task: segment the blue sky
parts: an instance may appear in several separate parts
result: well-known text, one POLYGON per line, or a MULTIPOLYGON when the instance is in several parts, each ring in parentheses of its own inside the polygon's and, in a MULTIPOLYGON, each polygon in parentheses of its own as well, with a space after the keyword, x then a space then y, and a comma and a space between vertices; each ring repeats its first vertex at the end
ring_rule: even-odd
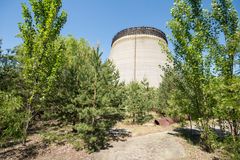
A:
MULTIPOLYGON (((63 0, 63 8, 68 14, 68 20, 62 31, 62 35, 72 35, 76 38, 84 38, 89 41, 91 45, 100 44, 100 47, 103 52, 103 59, 107 58, 110 51, 112 38, 117 32, 125 28, 137 26, 151 26, 162 30, 168 35, 170 35, 170 30, 166 26, 167 21, 171 20, 170 10, 173 5, 173 0, 63 0)), ((15 37, 19 32, 17 23, 22 21, 21 10, 21 2, 27 2, 27 0, 0 0, 0 12, 1 10, 0 18, 1 22, 0 27, 0 38, 3 39, 3 43, 2 48, 5 49, 12 48, 21 43, 20 39, 15 37)), ((240 0, 234 0, 232 1, 240 14, 240 0)), ((210 0, 204 0, 204 5, 210 4, 210 0)), ((171 51, 173 45, 169 44, 171 51)))

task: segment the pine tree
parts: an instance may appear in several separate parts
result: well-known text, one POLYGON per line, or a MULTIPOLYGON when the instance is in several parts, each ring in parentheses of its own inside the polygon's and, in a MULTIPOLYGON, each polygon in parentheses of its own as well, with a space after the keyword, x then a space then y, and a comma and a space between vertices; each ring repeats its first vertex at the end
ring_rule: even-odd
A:
POLYGON ((132 121, 132 123, 142 124, 146 122, 152 118, 152 117, 149 112, 152 111, 156 104, 154 99, 155 97, 155 92, 153 88, 151 88, 146 80, 145 80, 140 83, 136 82, 132 82, 126 86, 125 91, 125 97, 126 97, 123 103, 123 108, 124 106, 126 114, 126 118, 130 118, 132 121))
POLYGON ((91 48, 89 44, 84 39, 77 40, 72 37, 70 37, 65 40, 66 51, 64 64, 59 71, 58 81, 51 94, 54 97, 49 97, 48 104, 51 104, 52 111, 56 113, 58 119, 63 120, 72 125, 73 130, 76 134, 80 134, 85 142, 87 148, 91 151, 96 151, 107 146, 105 145, 109 139, 109 131, 122 117, 121 105, 122 101, 122 86, 119 82, 119 75, 110 61, 102 62, 100 53, 98 49, 91 48))
POLYGON ((89 57, 89 61, 87 61, 85 65, 86 69, 82 69, 80 75, 82 79, 80 83, 80 94, 73 99, 74 105, 80 108, 78 112, 79 116, 79 122, 75 126, 76 130, 81 134, 89 150, 94 151, 101 149, 106 147, 106 144, 109 139, 108 134, 109 130, 121 119, 121 109, 120 107, 121 101, 116 103, 116 100, 121 97, 119 93, 121 89, 118 80, 119 77, 112 64, 108 61, 102 64, 98 48, 97 50, 93 49, 92 53, 89 57))

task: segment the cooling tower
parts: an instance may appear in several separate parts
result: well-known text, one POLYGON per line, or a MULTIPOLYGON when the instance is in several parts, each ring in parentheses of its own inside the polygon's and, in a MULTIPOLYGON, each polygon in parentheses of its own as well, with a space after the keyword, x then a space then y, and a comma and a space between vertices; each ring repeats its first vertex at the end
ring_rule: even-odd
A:
POLYGON ((167 55, 163 48, 163 45, 167 45, 167 40, 165 34, 161 31, 155 28, 151 27, 135 27, 131 28, 127 28, 117 33, 114 37, 112 41, 112 46, 109 58, 114 63, 120 74, 120 80, 128 83, 132 81, 141 81, 146 78, 150 85, 151 86, 158 87, 161 80, 161 76, 159 76, 164 74, 162 70, 160 69, 159 65, 164 66, 168 61, 167 55), (162 45, 160 45, 160 42, 163 42, 162 45))

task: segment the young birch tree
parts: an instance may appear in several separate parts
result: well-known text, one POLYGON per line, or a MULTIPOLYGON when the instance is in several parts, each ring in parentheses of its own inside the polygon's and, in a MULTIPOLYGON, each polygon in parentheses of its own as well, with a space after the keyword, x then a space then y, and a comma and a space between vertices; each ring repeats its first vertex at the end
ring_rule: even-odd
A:
POLYGON ((24 126, 24 133, 26 137, 29 124, 34 116, 42 107, 40 101, 44 99, 44 95, 51 87, 55 79, 57 70, 60 65, 64 47, 61 42, 57 41, 60 31, 65 23, 67 18, 66 12, 60 10, 62 5, 61 0, 29 0, 32 11, 30 9, 26 4, 22 4, 22 14, 24 21, 23 23, 19 23, 20 34, 18 35, 22 38, 23 42, 21 51, 19 55, 19 60, 22 66, 21 74, 27 86, 29 87, 28 94, 25 106, 28 117, 24 126))
MULTIPOLYGON (((180 74, 183 78, 187 85, 181 85, 180 90, 185 96, 188 108, 181 106, 187 108, 182 111, 186 111, 190 118, 197 121, 199 125, 200 129, 204 131, 201 136, 207 150, 212 151, 212 146, 208 141, 210 137, 210 131, 208 123, 212 115, 212 109, 213 105, 211 96, 205 92, 211 78, 210 69, 209 56, 207 53, 207 48, 209 41, 212 37, 211 32, 211 25, 208 12, 202 8, 202 0, 174 0, 174 6, 171 11, 173 19, 169 23, 169 27, 172 31, 172 41, 175 47, 175 56, 174 58, 175 68, 180 74)), ((178 98, 181 102, 181 94, 178 94, 178 98)))

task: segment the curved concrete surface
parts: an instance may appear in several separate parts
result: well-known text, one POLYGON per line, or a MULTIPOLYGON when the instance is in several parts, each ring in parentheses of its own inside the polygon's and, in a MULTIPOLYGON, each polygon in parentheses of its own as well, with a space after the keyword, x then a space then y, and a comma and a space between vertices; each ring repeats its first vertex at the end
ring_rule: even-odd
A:
POLYGON ((168 59, 167 55, 162 46, 159 42, 164 45, 167 45, 167 41, 162 38, 154 35, 139 34, 135 35, 127 35, 120 38, 115 41, 112 45, 111 51, 109 59, 112 60, 116 67, 119 71, 120 75, 120 80, 129 83, 132 81, 142 81, 143 79, 147 79, 150 85, 154 87, 158 87, 161 80, 161 76, 159 76, 164 74, 162 70, 160 69, 159 65, 164 66, 168 63, 168 59))

